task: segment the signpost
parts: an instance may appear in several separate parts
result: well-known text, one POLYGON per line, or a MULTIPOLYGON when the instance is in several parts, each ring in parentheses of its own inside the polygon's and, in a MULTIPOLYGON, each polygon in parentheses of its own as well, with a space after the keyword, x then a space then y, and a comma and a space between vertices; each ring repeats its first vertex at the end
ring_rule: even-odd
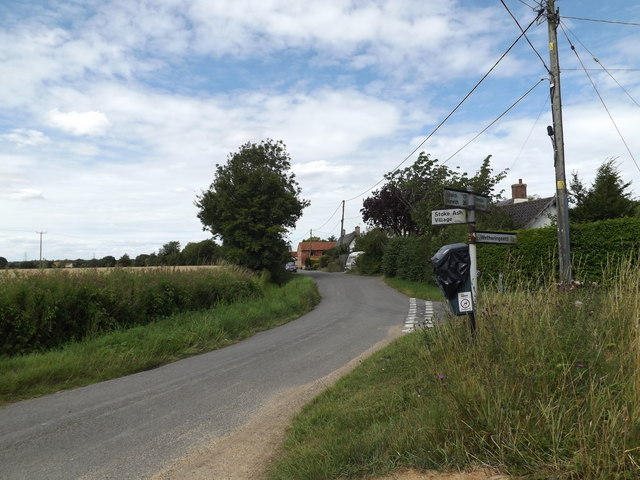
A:
POLYGON ((490 197, 486 195, 475 194, 470 186, 467 191, 452 189, 444 189, 443 193, 445 206, 458 208, 432 211, 432 225, 444 225, 467 224, 469 232, 469 278, 471 287, 469 291, 458 292, 458 312, 468 314, 473 338, 476 337, 476 327, 474 311, 474 304, 477 300, 477 272, 476 243, 483 243, 513 245, 517 242, 516 234, 505 232, 479 232, 475 230, 475 211, 489 211, 490 197))
POLYGON ((473 204, 476 210, 485 211, 489 211, 489 203, 490 197, 488 196, 460 190, 452 189, 444 189, 444 202, 445 206, 466 208, 470 208, 473 204), (471 197, 473 197, 473 202, 471 201, 471 197))
POLYGON ((432 210, 432 225, 444 225, 463 224, 467 223, 467 214, 466 210, 462 209, 447 209, 443 210, 432 210))
POLYGON ((497 244, 513 245, 517 243, 517 236, 515 233, 499 232, 487 232, 475 231, 476 243, 497 244))

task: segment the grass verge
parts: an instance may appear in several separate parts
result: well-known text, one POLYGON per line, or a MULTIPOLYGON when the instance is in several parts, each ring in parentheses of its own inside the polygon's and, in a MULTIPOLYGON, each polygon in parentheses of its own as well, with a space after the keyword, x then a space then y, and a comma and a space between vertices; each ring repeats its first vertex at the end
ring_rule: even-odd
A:
POLYGON ((563 291, 552 285, 534 291, 522 288, 505 295, 483 291, 477 315, 479 336, 472 342, 464 317, 454 318, 434 328, 405 336, 375 355, 304 408, 295 419, 281 453, 269 472, 271 480, 299 479, 354 478, 384 474, 400 469, 455 471, 479 465, 490 466, 518 478, 567 480, 640 479, 640 271, 630 268, 618 275, 618 281, 608 287, 563 291))
POLYGON ((0 406, 23 399, 90 384, 152 368, 183 358, 223 347, 248 337, 259 331, 265 330, 290 321, 311 310, 320 300, 315 283, 308 277, 296 276, 284 286, 266 285, 262 297, 215 307, 207 310, 178 314, 147 325, 114 332, 69 345, 53 351, 0 358, 0 406))
POLYGON ((443 297, 442 294, 437 286, 424 283, 405 280, 395 277, 385 277, 384 282, 391 287, 399 291, 409 297, 435 301, 443 301, 443 297))

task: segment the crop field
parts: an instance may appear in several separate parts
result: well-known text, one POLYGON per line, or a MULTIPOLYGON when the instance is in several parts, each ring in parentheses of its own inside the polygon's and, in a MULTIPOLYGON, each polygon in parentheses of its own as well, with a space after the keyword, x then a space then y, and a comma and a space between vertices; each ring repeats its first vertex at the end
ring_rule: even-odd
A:
POLYGON ((191 265, 189 266, 155 266, 133 267, 104 267, 82 268, 65 268, 21 269, 8 269, 0 270, 0 278, 4 275, 29 275, 66 273, 73 274, 83 274, 89 272, 95 272, 108 273, 114 270, 120 270, 137 272, 141 272, 159 270, 182 271, 192 271, 218 269, 223 267, 216 265, 191 265))

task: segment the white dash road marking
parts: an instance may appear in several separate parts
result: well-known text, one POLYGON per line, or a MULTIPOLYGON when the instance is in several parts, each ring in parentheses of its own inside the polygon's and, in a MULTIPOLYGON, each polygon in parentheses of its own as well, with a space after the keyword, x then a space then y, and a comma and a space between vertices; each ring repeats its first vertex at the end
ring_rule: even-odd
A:
POLYGON ((434 313, 433 302, 430 301, 426 301, 425 304, 424 327, 429 328, 433 328, 434 324, 433 322, 434 318, 434 313))
POLYGON ((402 332, 405 333, 410 333, 416 331, 419 327, 430 328, 434 327, 434 311, 433 302, 418 300, 414 298, 409 298, 409 309, 408 314, 405 320, 402 332), (421 310, 425 311, 422 315, 417 312, 421 310), (419 307, 418 303, 420 303, 420 307, 424 307, 423 309, 419 307))

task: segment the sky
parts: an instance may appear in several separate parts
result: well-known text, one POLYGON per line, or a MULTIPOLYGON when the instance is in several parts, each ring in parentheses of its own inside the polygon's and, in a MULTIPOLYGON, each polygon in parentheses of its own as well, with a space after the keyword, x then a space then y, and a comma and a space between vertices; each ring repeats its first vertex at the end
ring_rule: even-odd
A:
MULTIPOLYGON (((332 0, 0 0, 0 255, 10 261, 35 260, 41 257, 52 260, 150 254, 172 240, 182 245, 211 238, 198 219, 195 199, 214 179, 215 168, 246 143, 271 139, 284 141, 303 197, 312 202, 287 237, 295 250, 302 238, 339 236, 344 199, 344 229, 367 228, 361 218, 362 202, 393 168, 410 166, 421 151, 472 176, 489 154, 494 172, 510 169, 500 187, 509 199, 512 185, 522 179, 531 195, 547 197, 555 193, 553 150, 546 126, 552 124, 547 67, 549 63, 547 21, 535 21, 538 0, 332 0), (437 128, 521 34, 518 22, 528 34, 502 60, 441 127, 437 128), (464 146, 534 86, 533 90, 474 141, 464 146)), ((557 0, 562 28, 558 32, 567 181, 575 170, 588 187, 602 162, 615 157, 622 180, 631 182, 633 198, 640 197, 640 7, 636 0, 557 0)))

